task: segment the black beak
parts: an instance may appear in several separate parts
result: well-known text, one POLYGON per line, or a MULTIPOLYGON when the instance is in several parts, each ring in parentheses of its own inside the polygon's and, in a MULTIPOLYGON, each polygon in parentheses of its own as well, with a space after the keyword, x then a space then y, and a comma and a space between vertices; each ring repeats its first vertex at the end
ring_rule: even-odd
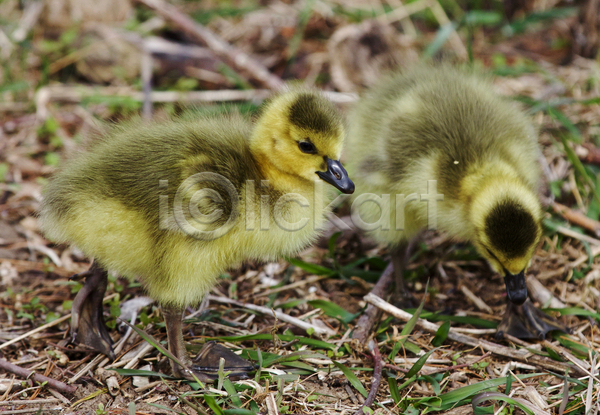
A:
POLYGON ((511 302, 517 305, 522 305, 526 300, 528 295, 526 283, 524 274, 524 270, 519 273, 515 275, 515 274, 506 273, 504 278, 508 297, 511 302))
POLYGON ((324 172, 320 171, 315 172, 321 179, 337 188, 342 192, 346 194, 351 194, 355 191, 355 186, 353 182, 349 179, 347 172, 338 160, 327 159, 327 171, 324 172))

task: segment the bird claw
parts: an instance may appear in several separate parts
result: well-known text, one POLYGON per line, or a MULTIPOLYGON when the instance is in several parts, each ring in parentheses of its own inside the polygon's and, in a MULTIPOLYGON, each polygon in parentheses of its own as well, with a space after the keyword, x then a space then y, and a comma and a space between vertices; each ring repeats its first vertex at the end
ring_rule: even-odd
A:
POLYGON ((571 330, 549 315, 536 308, 529 299, 523 305, 519 306, 509 302, 505 313, 497 331, 496 338, 502 338, 504 333, 520 339, 544 339, 548 332, 556 330, 571 334, 571 330))

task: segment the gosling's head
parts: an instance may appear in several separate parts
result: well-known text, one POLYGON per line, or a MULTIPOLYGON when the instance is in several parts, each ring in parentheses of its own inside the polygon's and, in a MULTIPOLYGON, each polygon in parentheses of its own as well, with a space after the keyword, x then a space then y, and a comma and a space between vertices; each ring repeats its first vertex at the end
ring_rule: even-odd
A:
POLYGON ((487 201, 475 200, 473 208, 481 211, 476 215, 478 219, 475 223, 475 236, 474 244, 479 253, 489 262, 493 269, 504 276, 508 298, 512 302, 518 305, 523 304, 527 298, 527 288, 525 278, 525 272, 530 262, 542 234, 541 223, 541 207, 535 195, 528 190, 516 186, 508 192, 497 193, 495 197, 490 197, 487 201))
POLYGON ((251 139, 251 149, 259 158, 259 162, 268 164, 268 169, 284 181, 291 176, 300 180, 313 182, 318 176, 344 193, 353 193, 354 185, 339 161, 345 135, 345 131, 341 116, 331 102, 317 92, 306 90, 291 90, 283 93, 271 99, 263 105, 251 139))

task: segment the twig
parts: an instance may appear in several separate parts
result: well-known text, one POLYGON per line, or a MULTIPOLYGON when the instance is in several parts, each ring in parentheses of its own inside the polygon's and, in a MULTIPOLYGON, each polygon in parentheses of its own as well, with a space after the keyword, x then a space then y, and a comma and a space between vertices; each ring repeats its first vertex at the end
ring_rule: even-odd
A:
POLYGON ((392 365, 392 364, 387 363, 383 365, 385 368, 393 370, 399 372, 404 373, 408 373, 409 371, 409 369, 403 368, 396 365, 392 365))
POLYGON ((29 32, 36 24, 41 14, 44 7, 44 3, 42 2, 35 1, 27 3, 27 4, 23 13, 17 29, 12 33, 12 37, 15 42, 19 43, 26 39, 29 32))
POLYGON ((272 289, 268 289, 261 292, 253 295, 253 298, 257 298, 261 297, 268 296, 275 293, 288 290, 299 287, 304 285, 313 283, 326 278, 328 278, 324 276, 314 276, 280 287, 272 289))
POLYGON ((364 415, 364 407, 370 407, 373 403, 376 397, 378 389, 380 385, 382 378, 382 374, 383 364, 378 346, 376 341, 372 340, 368 343, 368 348, 371 354, 374 363, 373 378, 371 388, 365 401, 355 415, 364 415))
MULTIPOLYGON (((60 84, 40 88, 36 93, 35 101, 38 112, 43 114, 46 106, 50 102, 78 103, 86 98, 99 96, 116 97, 121 96, 139 102, 144 102, 144 93, 129 87, 99 87, 69 86, 60 84)), ((179 91, 152 91, 149 98, 153 102, 181 102, 185 103, 204 102, 249 101, 261 101, 272 95, 272 91, 260 89, 252 90, 226 90, 192 91, 183 92, 179 91)), ((358 95, 350 93, 341 93, 330 91, 323 91, 323 95, 331 101, 337 103, 351 103, 357 101, 358 95)))
MULTIPOLYGON (((416 38, 417 36, 417 32, 410 18, 407 15, 407 18, 401 19, 400 22, 404 33, 411 37, 416 38)), ((395 10, 405 11, 405 7, 401 0, 388 0, 388 4, 392 5, 395 10)), ((381 20, 385 22, 387 21, 387 14, 384 14, 381 20)))
POLYGON ((205 44, 227 63, 237 69, 248 73, 255 79, 267 88, 275 90, 280 89, 283 85, 283 81, 272 73, 260 63, 230 44, 208 29, 192 20, 191 18, 177 10, 177 8, 160 0, 135 0, 138 2, 150 8, 175 25, 190 37, 205 44))
POLYGON ((270 392, 267 396, 265 400, 267 408, 268 414, 269 415, 279 415, 279 412, 277 408, 277 404, 275 398, 275 392, 270 392))
POLYGON ((209 295, 206 297, 211 301, 233 305, 255 311, 267 315, 274 315, 277 319, 296 326, 304 330, 308 330, 312 329, 317 334, 330 336, 336 334, 334 331, 328 328, 324 328, 313 325, 284 313, 273 310, 269 308, 241 302, 224 297, 220 297, 209 295))
POLYGON ((526 282, 528 289, 530 297, 536 301, 544 305, 549 304, 549 307, 554 308, 564 308, 567 306, 556 298, 552 294, 548 289, 533 276, 530 275, 526 278, 526 282))
POLYGON ((592 377, 596 382, 600 383, 600 379, 590 373, 590 371, 592 368, 590 364, 577 358, 563 348, 559 346, 555 345, 548 341, 544 339, 543 344, 544 346, 551 349, 568 360, 570 361, 583 371, 587 375, 592 377))
POLYGON ((2 414, 5 415, 28 414, 26 413, 42 413, 41 410, 45 411, 49 411, 56 412, 61 411, 64 409, 61 407, 57 407, 55 408, 33 408, 18 410, 12 410, 2 411, 2 414))
POLYGON ((46 264, 41 262, 36 262, 24 260, 2 258, 1 261, 10 263, 13 266, 19 271, 28 271, 33 270, 41 272, 49 272, 50 270, 54 273, 59 275, 63 277, 69 277, 75 273, 83 270, 85 268, 79 268, 75 270, 68 269, 61 267, 53 265, 46 264))
POLYGON ((581 213, 573 210, 568 207, 558 203, 554 202, 552 205, 553 210, 560 215, 565 219, 570 222, 578 226, 580 226, 592 232, 596 237, 600 237, 600 222, 596 220, 589 218, 581 213))
POLYGON ((493 352, 489 351, 477 359, 472 362, 453 366, 449 366, 422 373, 425 375, 430 375, 444 372, 462 368, 469 367, 478 362, 490 356, 493 352))
POLYGON ((83 376, 87 374, 90 370, 100 363, 102 360, 106 358, 103 354, 99 354, 90 362, 82 369, 76 374, 67 382, 70 384, 74 383, 78 380, 83 376))
POLYGON ((44 399, 22 400, 16 400, 4 401, 0 401, 0 406, 19 405, 33 405, 42 404, 55 403, 59 401, 60 400, 55 398, 52 398, 48 399, 44 399))
POLYGON ((134 390, 135 393, 140 393, 146 391, 146 390, 155 388, 155 387, 160 385, 164 382, 162 380, 158 380, 158 381, 151 382, 146 385, 136 388, 134 390))
POLYGON ((66 393, 74 393, 78 389, 74 386, 70 386, 64 383, 51 378, 47 377, 35 372, 33 372, 10 363, 4 359, 0 359, 0 368, 8 372, 27 379, 31 378, 35 381, 40 383, 47 382, 48 386, 61 392, 66 393))
POLYGON ((136 356, 129 361, 125 366, 124 368, 127 369, 131 369, 135 367, 139 361, 140 360, 148 353, 155 348, 154 347, 154 346, 150 344, 146 344, 146 345, 142 347, 140 351, 136 354, 136 356))
MULTIPOLYGON (((504 346, 488 341, 471 337, 457 333, 451 327, 447 337, 450 341, 455 341, 473 347, 481 347, 483 350, 490 351, 495 354, 528 363, 536 365, 545 369, 556 371, 563 373, 567 368, 582 375, 587 373, 578 367, 561 362, 554 361, 543 356, 535 355, 523 349, 515 349, 504 346)), ((364 297, 365 301, 370 303, 399 319, 403 321, 408 321, 413 315, 392 305, 371 293, 364 297)), ((436 333, 440 326, 419 318, 416 324, 423 329, 432 333, 436 333)))
POLYGON ((504 339, 508 341, 512 342, 522 347, 527 348, 531 348, 535 345, 526 342, 509 334, 505 332, 503 333, 502 334, 504 339))
POLYGON ((65 405, 70 405, 71 403, 68 399, 57 391, 52 389, 49 389, 48 391, 65 405))
MULTIPOLYGON (((573 269, 577 267, 582 264, 589 259, 588 255, 585 254, 580 257, 574 261, 568 264, 569 268, 573 269)), ((591 248, 592 259, 593 258, 594 258, 599 255, 600 255, 600 246, 595 246, 591 248)))
POLYGON ((600 149, 589 143, 584 143, 581 147, 576 148, 576 153, 582 162, 590 164, 600 165, 600 149))
POLYGON ((10 345, 20 341, 32 335, 45 330, 46 329, 61 323, 67 320, 71 317, 70 313, 53 321, 37 328, 15 338, 0 345, 0 350, 10 345))
MULTIPOLYGON (((374 305, 369 304, 366 309, 360 317, 356 325, 356 327, 352 335, 352 339, 357 339, 361 344, 365 343, 373 326, 378 319, 380 314, 379 308, 374 305)), ((390 262, 369 295, 373 295, 379 297, 384 297, 390 289, 392 284, 392 277, 394 273, 393 264, 390 262)))
POLYGON ((151 99, 152 91, 152 83, 153 61, 151 54, 145 51, 142 52, 142 57, 140 61, 140 71, 143 89, 143 94, 144 96, 142 113, 144 118, 148 120, 152 117, 152 103, 151 99))
POLYGON ((600 246, 600 240, 595 238, 590 237, 574 231, 570 229, 563 226, 557 226, 556 231, 566 236, 583 241, 587 242, 593 245, 600 246))
POLYGON ((464 285, 462 285, 460 289, 467 298, 473 302, 478 309, 482 311, 484 311, 490 314, 493 314, 493 310, 480 298, 477 296, 464 285))

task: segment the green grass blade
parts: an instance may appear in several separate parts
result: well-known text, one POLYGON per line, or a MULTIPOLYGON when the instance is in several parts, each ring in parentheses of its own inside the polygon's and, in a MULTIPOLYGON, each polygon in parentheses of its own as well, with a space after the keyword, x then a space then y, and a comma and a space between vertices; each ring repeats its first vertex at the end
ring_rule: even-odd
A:
POLYGON ((207 394, 203 395, 203 396, 206 403, 209 407, 214 413, 216 415, 224 415, 224 412, 216 402, 214 396, 207 394))
POLYGON ((133 330, 142 338, 155 348, 161 353, 178 364, 183 368, 189 370, 189 368, 173 354, 170 351, 160 344, 160 342, 151 335, 147 333, 139 328, 122 319, 117 319, 121 322, 127 325, 133 330))
POLYGON ((563 112, 554 107, 548 106, 545 111, 553 118, 561 124, 571 135, 575 140, 572 140, 578 143, 582 143, 582 138, 581 134, 579 130, 570 120, 563 112))
POLYGON ((561 316, 568 315, 581 316, 588 317, 592 317, 600 322, 600 313, 589 310, 584 309, 577 307, 566 307, 564 308, 546 308, 542 310, 545 312, 558 312, 561 316))
MULTIPOLYGON (((506 383, 507 379, 506 377, 491 379, 459 388, 436 397, 424 398, 419 400, 419 403, 427 406, 434 407, 431 409, 444 410, 444 408, 449 408, 462 401, 470 398, 476 394, 487 390, 493 388, 497 387, 506 383)), ((542 375, 539 373, 533 373, 535 374, 521 375, 516 376, 521 380, 542 375)))
POLYGON ((417 322, 420 317, 421 313, 423 309, 425 300, 427 295, 429 280, 427 282, 425 290, 425 294, 419 306, 402 330, 400 334, 402 336, 406 336, 404 339, 400 340, 403 344, 404 343, 416 325, 417 322))
POLYGON ((450 327, 450 323, 451 322, 447 321, 441 325, 437 331, 435 336, 431 343, 434 347, 438 347, 442 345, 446 339, 449 332, 450 327))
POLYGON ((388 377, 388 383, 390 391, 390 394, 393 400, 396 405, 400 402, 401 398, 400 392, 399 392, 396 379, 392 377, 388 377))
POLYGON ((596 188, 594 180, 589 176, 584 167, 582 163, 572 148, 568 145, 567 140, 564 136, 561 136, 561 141, 565 150, 567 157, 575 169, 578 173, 582 180, 585 180, 592 190, 592 193, 595 199, 600 203, 600 194, 596 188))
POLYGON ((409 370, 406 374, 404 378, 409 378, 415 376, 421 369, 426 362, 429 357, 437 348, 434 348, 426 353, 418 359, 418 360, 409 370))
POLYGON ((472 405, 474 414, 488 413, 487 412, 483 412, 479 405, 485 401, 494 400, 502 401, 507 403, 511 405, 517 406, 529 415, 534 415, 534 411, 530 408, 530 404, 525 400, 516 398, 512 398, 507 395, 501 393, 495 392, 483 392, 473 397, 472 401, 472 405))
POLYGON ((334 361, 333 364, 344 373, 344 374, 353 387, 365 398, 367 397, 368 393, 362 384, 358 379, 354 373, 348 368, 340 363, 334 361))
POLYGON ((442 47, 452 34, 455 30, 457 26, 455 23, 447 23, 439 28, 439 30, 437 31, 435 39, 429 44, 423 53, 423 58, 430 58, 442 47))
POLYGON ((335 318, 341 321, 346 324, 348 324, 362 313, 351 313, 334 303, 324 300, 312 300, 307 303, 315 308, 321 309, 327 316, 335 318))
POLYGON ((285 258, 287 262, 300 268, 312 274, 317 275, 322 275, 329 276, 334 275, 337 271, 321 266, 314 264, 308 263, 299 259, 293 258, 285 258))
POLYGON ((223 386, 225 390, 228 394, 230 398, 233 405, 239 408, 243 405, 238 393, 233 384, 228 378, 225 378, 223 382, 223 386))
POLYGON ((175 379, 174 377, 166 375, 162 373, 153 371, 133 369, 125 369, 116 368, 112 369, 109 369, 116 372, 122 376, 137 376, 146 377, 155 376, 160 377, 166 379, 175 379))

